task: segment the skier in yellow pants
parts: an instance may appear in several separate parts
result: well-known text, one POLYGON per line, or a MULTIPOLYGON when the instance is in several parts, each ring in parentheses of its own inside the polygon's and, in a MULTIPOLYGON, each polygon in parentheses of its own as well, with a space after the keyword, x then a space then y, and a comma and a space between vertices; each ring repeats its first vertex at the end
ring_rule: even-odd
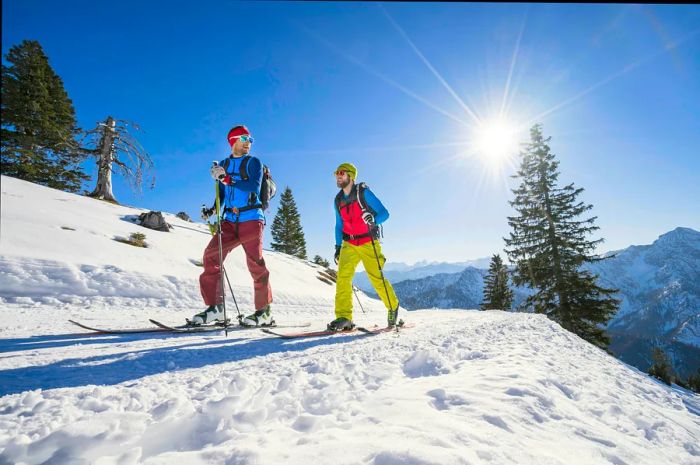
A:
POLYGON ((385 261, 378 238, 378 226, 389 218, 388 211, 364 183, 356 184, 357 168, 350 163, 343 163, 335 170, 336 183, 340 190, 335 199, 336 225, 335 229, 336 247, 334 258, 338 268, 335 303, 335 313, 336 319, 329 323, 328 329, 340 331, 354 328, 352 320, 352 281, 357 265, 361 261, 373 286, 387 309, 387 326, 396 326, 399 303, 392 286, 383 276, 381 269, 385 261))

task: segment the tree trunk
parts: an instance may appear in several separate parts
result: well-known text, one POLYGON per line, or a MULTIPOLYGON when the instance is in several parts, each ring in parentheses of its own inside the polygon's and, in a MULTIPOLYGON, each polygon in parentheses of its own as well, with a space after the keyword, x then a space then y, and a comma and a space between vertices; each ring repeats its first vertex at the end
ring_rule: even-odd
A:
POLYGON ((110 115, 105 122, 103 128, 103 132, 98 149, 99 153, 99 157, 97 162, 98 168, 98 175, 97 184, 93 192, 88 195, 92 197, 118 203, 112 192, 112 164, 114 160, 114 143, 116 122, 110 115))
POLYGON ((559 299, 558 306, 558 322, 566 329, 571 330, 571 314, 567 294, 564 290, 564 279, 560 253, 557 241, 556 227, 553 219, 552 208, 552 202, 549 195, 549 190, 546 184, 546 174, 544 166, 541 166, 540 174, 545 198, 545 209, 548 225, 548 238, 551 245, 552 253, 555 283, 555 292, 559 299))

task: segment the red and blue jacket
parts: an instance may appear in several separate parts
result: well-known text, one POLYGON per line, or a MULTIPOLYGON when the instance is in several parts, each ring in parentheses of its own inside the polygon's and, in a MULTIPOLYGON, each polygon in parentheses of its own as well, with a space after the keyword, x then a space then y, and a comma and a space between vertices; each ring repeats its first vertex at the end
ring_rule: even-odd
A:
MULTIPOLYGON (((351 244, 356 246, 364 244, 371 241, 370 230, 368 225, 363 221, 362 216, 363 211, 358 200, 358 186, 356 183, 348 196, 341 189, 334 201, 334 208, 336 216, 335 237, 335 245, 339 247, 344 239, 351 244)), ((372 192, 369 188, 362 184, 362 195, 365 205, 365 209, 373 214, 376 226, 381 224, 389 218, 389 212, 372 192)))

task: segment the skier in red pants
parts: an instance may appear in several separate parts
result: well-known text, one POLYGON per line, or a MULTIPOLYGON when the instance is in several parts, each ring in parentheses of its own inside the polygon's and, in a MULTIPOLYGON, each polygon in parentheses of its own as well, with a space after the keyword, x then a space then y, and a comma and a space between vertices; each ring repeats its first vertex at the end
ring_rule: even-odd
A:
MULTIPOLYGON (((224 260, 229 252, 241 244, 246 256, 246 262, 254 284, 254 294, 255 312, 241 320, 243 326, 268 326, 274 323, 271 314, 272 291, 269 281, 269 271, 266 266, 262 253, 265 218, 260 195, 263 176, 263 165, 259 159, 249 155, 253 139, 246 127, 241 125, 231 129, 228 136, 232 154, 211 169, 212 177, 219 182, 219 196, 222 209, 221 235, 222 256, 224 260)), ((219 236, 215 234, 205 249, 203 257, 204 272, 199 276, 200 288, 206 309, 192 318, 191 322, 196 325, 205 324, 223 320, 223 310, 219 253, 219 236)), ((207 218, 215 213, 215 206, 203 212, 203 216, 207 218)))

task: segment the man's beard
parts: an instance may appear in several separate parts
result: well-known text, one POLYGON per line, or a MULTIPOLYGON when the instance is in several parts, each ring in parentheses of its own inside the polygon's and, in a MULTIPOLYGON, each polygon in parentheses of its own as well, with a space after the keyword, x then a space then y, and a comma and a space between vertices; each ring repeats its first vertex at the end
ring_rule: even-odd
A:
POLYGON ((350 179, 348 179, 344 181, 338 180, 337 183, 337 187, 343 189, 349 185, 350 183, 350 179))

